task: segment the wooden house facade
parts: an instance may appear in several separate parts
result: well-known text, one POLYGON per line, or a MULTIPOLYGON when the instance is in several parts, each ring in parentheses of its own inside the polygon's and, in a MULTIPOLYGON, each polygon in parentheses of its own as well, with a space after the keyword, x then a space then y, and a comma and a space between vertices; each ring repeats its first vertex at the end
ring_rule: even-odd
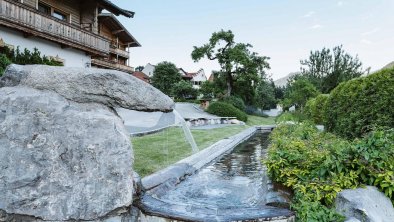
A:
POLYGON ((128 61, 129 57, 129 47, 141 46, 135 39, 124 27, 117 19, 116 16, 122 15, 130 18, 134 16, 134 12, 128 11, 120 8, 107 0, 0 0, 0 39, 8 44, 31 49, 32 45, 36 47, 45 54, 59 57, 65 60, 65 66, 93 66, 97 67, 115 69, 131 73, 133 69, 129 65, 128 61), (103 13, 104 10, 110 13, 103 13), (69 60, 74 62, 67 63, 69 60))

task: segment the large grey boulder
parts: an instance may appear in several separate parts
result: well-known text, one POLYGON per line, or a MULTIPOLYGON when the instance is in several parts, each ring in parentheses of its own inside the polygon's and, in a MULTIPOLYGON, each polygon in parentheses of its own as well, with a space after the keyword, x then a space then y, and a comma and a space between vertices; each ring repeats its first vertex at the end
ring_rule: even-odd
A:
POLYGON ((121 107, 127 109, 143 111, 158 111, 169 112, 173 110, 175 104, 172 100, 157 89, 146 83, 128 74, 113 70, 89 68, 81 68, 55 67, 39 65, 28 65, 24 66, 18 65, 10 65, 0 81, 0 86, 10 87, 20 85, 26 86, 37 89, 53 91, 70 100, 82 103, 89 103, 93 102, 103 104, 112 107, 121 107))
POLYGON ((26 221, 30 222, 53 221, 131 221, 135 214, 131 206, 135 192, 132 166, 134 157, 129 135, 121 119, 115 111, 117 107, 125 107, 129 109, 156 111, 170 111, 173 106, 173 101, 156 89, 124 73, 107 70, 50 67, 44 66, 21 66, 11 65, 0 80, 0 152, 0 221, 26 221))
POLYGON ((104 216, 120 207, 132 205, 133 181, 132 167, 133 155, 128 134, 120 118, 112 112, 109 108, 99 104, 82 104, 69 101, 55 93, 22 87, 0 88, 0 208, 11 214, 17 214, 30 215, 47 220, 92 219, 104 216))
POLYGON ((353 218, 348 221, 357 221, 357 220, 365 222, 394 222, 394 209, 392 204, 389 198, 388 198, 375 187, 368 186, 365 188, 360 188, 352 190, 344 190, 337 195, 336 202, 336 210, 348 218, 353 218))

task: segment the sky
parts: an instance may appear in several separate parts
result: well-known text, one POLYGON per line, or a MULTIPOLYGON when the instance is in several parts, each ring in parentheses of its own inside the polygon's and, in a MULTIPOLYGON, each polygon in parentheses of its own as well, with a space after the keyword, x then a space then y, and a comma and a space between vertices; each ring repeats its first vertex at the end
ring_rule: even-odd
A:
POLYGON ((131 48, 131 57, 130 64, 135 67, 149 63, 154 64, 164 61, 170 61, 190 72, 196 72, 202 67, 208 76, 215 70, 220 68, 216 61, 211 61, 204 59, 196 63, 190 58, 194 46, 200 46, 207 43, 213 32, 224 30, 232 30, 235 35, 235 42, 249 43, 253 46, 252 50, 260 55, 270 57, 269 63, 272 68, 267 71, 274 80, 300 70, 300 60, 307 59, 311 50, 320 50, 324 47, 332 48, 338 45, 343 45, 344 50, 353 56, 357 55, 362 62, 365 69, 369 67, 373 70, 379 69, 394 60, 394 0, 242 0, 111 0, 114 4, 136 13, 134 18, 127 18, 120 16, 118 18, 143 47, 131 48))

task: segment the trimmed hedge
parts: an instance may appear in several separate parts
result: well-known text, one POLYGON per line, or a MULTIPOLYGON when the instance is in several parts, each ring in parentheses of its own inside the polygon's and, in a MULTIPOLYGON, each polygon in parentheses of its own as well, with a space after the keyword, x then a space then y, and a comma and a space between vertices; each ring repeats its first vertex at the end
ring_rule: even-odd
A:
POLYGON ((326 105, 326 110, 325 125, 327 130, 344 137, 351 138, 360 137, 377 127, 383 127, 394 128, 394 68, 383 70, 379 72, 363 78, 359 78, 342 83, 332 91, 326 105))
POLYGON ((247 114, 233 106, 233 105, 223 102, 215 102, 210 104, 207 110, 207 112, 218 116, 225 117, 235 117, 239 120, 245 122, 247 121, 247 114))
POLYGON ((326 108, 326 104, 329 97, 329 94, 320 94, 320 95, 307 101, 303 111, 307 118, 308 118, 317 124, 323 124, 324 122, 325 112, 326 108))

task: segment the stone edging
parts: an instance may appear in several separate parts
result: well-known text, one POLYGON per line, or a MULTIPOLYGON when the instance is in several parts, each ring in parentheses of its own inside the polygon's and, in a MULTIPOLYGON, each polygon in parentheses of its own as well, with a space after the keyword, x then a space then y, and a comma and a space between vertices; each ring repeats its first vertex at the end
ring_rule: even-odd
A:
POLYGON ((224 139, 219 141, 207 148, 180 161, 160 171, 150 175, 142 178, 142 184, 143 188, 147 191, 151 190, 172 180, 176 184, 180 182, 188 176, 193 174, 207 164, 211 162, 225 153, 231 150, 236 146, 251 137, 259 128, 257 127, 251 127, 233 136, 224 139))

